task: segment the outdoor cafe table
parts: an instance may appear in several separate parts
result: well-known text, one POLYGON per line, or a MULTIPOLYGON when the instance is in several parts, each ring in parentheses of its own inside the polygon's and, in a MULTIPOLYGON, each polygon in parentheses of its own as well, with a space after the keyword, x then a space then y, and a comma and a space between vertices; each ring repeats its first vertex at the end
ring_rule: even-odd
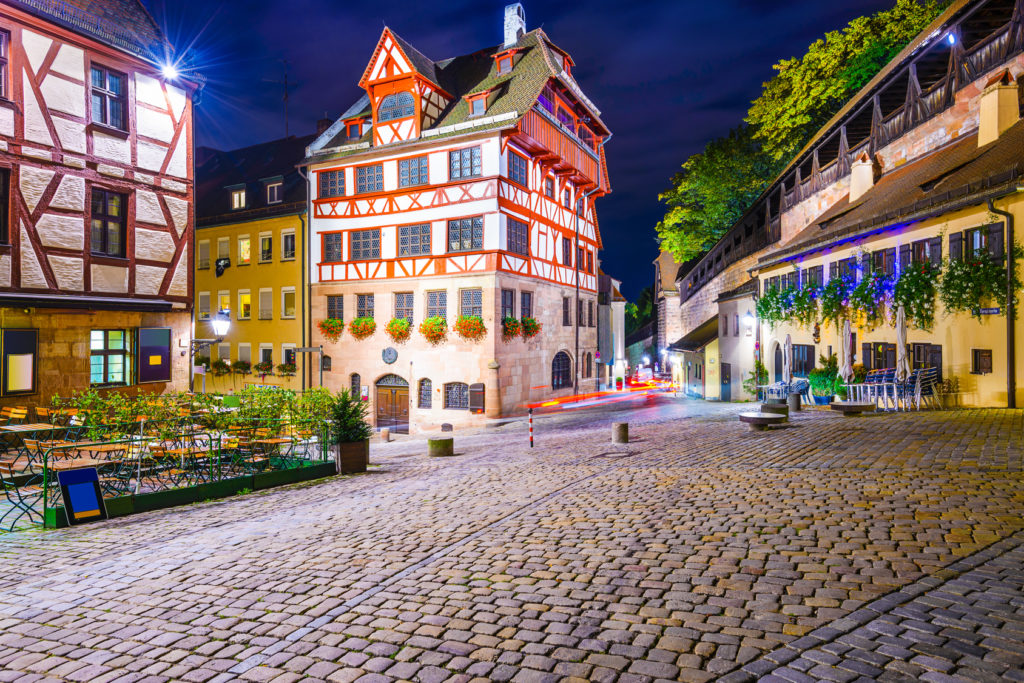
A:
POLYGON ((27 456, 31 459, 31 454, 27 452, 24 443, 25 435, 31 435, 39 432, 56 430, 61 428, 56 425, 48 423, 29 423, 25 424, 0 426, 0 444, 5 451, 15 449, 18 456, 27 456))

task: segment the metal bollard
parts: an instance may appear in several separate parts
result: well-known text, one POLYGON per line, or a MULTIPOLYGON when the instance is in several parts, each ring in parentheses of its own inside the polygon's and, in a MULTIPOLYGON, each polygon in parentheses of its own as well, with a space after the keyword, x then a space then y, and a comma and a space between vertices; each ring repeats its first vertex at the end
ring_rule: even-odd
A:
POLYGON ((530 448, 534 448, 533 427, 533 409, 529 407, 529 434, 530 448))
POLYGON ((613 443, 629 443, 628 427, 628 423, 624 422, 613 423, 612 438, 613 443))

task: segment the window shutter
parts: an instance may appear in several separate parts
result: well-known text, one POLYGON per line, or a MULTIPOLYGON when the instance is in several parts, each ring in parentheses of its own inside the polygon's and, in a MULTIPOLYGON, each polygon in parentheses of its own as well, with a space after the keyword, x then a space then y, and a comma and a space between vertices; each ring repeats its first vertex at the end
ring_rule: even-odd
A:
POLYGON ((956 233, 951 233, 949 237, 949 256, 951 260, 962 260, 963 244, 963 232, 958 232, 956 233))
POLYGON ((829 263, 829 278, 830 280, 838 276, 838 262, 834 261, 829 263))
POLYGON ((896 356, 897 348, 895 344, 886 344, 885 352, 886 362, 886 368, 894 368, 896 365, 896 356))
POLYGON ((872 351, 871 344, 865 341, 862 345, 862 363, 867 371, 873 370, 872 363, 872 351))
POLYGON ((937 381, 942 382, 942 345, 928 345, 928 365, 937 369, 937 381))
POLYGON ((928 246, 929 258, 932 265, 937 267, 941 266, 942 256, 942 242, 941 237, 936 237, 928 240, 928 246))
POLYGON ((905 269, 910 265, 912 258, 912 248, 910 244, 905 244, 899 246, 899 267, 901 271, 905 269))
POLYGON ((867 275, 871 272, 872 268, 872 254, 868 253, 863 254, 861 259, 862 277, 867 275))
POLYGON ((483 413, 485 404, 485 387, 483 383, 471 384, 469 388, 469 408, 471 413, 483 413))
POLYGON ((1002 260, 1004 257, 1004 235, 1002 223, 996 223, 988 226, 988 252, 991 257, 996 260, 1002 260))

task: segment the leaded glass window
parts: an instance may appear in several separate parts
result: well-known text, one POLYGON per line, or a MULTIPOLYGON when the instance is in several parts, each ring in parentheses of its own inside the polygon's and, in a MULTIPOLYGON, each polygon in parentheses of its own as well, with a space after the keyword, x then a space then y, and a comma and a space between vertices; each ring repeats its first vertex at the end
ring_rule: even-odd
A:
POLYGON ((529 318, 533 317, 532 308, 532 292, 520 292, 520 314, 521 318, 529 318))
POLYGON ((343 295, 327 295, 327 317, 340 320, 344 320, 344 299, 343 295))
POLYGON ((430 379, 421 379, 419 383, 418 404, 418 408, 432 408, 432 383, 430 379))
POLYGON ((350 388, 352 395, 359 396, 361 392, 361 376, 357 373, 352 373, 350 376, 350 388))
POLYGON ((514 313, 515 291, 508 289, 501 289, 501 315, 503 319, 506 318, 514 317, 514 313))
POLYGON ((447 320, 447 290, 427 291, 427 317, 440 317, 447 320))
POLYGON ((363 260, 380 258, 380 228, 368 230, 356 231, 351 233, 351 260, 363 260))
POLYGON ((564 352, 559 351, 555 356, 552 362, 552 389, 559 389, 571 386, 571 363, 568 355, 564 352))
POLYGON ((411 325, 413 322, 414 300, 413 293, 395 293, 394 318, 405 318, 411 325))
POLYGON ((343 196, 345 193, 344 170, 336 170, 334 171, 324 171, 319 173, 319 197, 322 198, 343 196))
POLYGON ((415 108, 414 103, 414 99, 411 93, 406 91, 387 96, 382 101, 378 110, 378 115, 377 120, 381 122, 413 116, 415 108))
POLYGON ((357 167, 356 172, 357 193, 361 193, 378 192, 383 191, 383 177, 382 164, 375 164, 373 165, 357 167))
POLYGON ((362 318, 374 318, 374 294, 357 294, 357 317, 362 318))
POLYGON ((467 316, 482 316, 482 289, 464 289, 460 291, 460 315, 467 316))
POLYGON ((399 256, 406 256, 429 255, 431 252, 431 228, 430 224, 421 224, 423 225, 405 226, 399 227, 399 256))
POLYGON ((466 178, 480 176, 482 172, 481 157, 481 148, 478 146, 449 152, 450 170, 450 179, 466 178))
POLYGON ((429 182, 428 177, 428 160, 427 156, 421 156, 415 158, 399 160, 399 187, 406 187, 426 184, 429 182))
POLYGON ((448 221, 448 251, 453 252, 483 249, 483 217, 476 217, 452 220, 448 221))
POLYGON ((449 383, 444 385, 444 407, 447 409, 469 409, 469 388, 466 383, 455 383, 449 383))
POLYGON ((528 183, 527 162, 525 158, 513 152, 508 152, 508 176, 512 181, 526 187, 528 183))
POLYGON ((528 256, 528 224, 511 218, 507 218, 507 251, 525 256, 528 256))
POLYGON ((124 195, 93 187, 91 194, 91 218, 90 241, 92 253, 116 257, 123 257, 125 253, 126 228, 125 223, 124 210, 126 199, 124 195))
POLYGON ((324 234, 324 247, 323 262, 328 263, 338 262, 342 261, 342 255, 343 233, 324 234))

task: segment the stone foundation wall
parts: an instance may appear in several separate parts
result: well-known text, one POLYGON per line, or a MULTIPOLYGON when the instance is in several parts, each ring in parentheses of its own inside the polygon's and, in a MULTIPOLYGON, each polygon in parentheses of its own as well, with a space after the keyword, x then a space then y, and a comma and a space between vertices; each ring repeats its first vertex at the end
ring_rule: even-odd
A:
MULTIPOLYGON (((21 309, 1 308, 0 313, 0 325, 4 328, 34 328, 39 330, 37 365, 37 393, 28 395, 20 395, 0 398, 0 406, 49 406, 53 395, 68 396, 75 392, 87 390, 90 384, 90 332, 95 329, 116 329, 133 330, 140 327, 171 327, 171 382, 144 384, 100 390, 110 392, 116 391, 133 395, 188 390, 191 370, 189 352, 191 333, 191 316, 188 310, 158 313, 45 309, 21 309)), ((32 412, 28 418, 35 420, 35 416, 32 412)))

